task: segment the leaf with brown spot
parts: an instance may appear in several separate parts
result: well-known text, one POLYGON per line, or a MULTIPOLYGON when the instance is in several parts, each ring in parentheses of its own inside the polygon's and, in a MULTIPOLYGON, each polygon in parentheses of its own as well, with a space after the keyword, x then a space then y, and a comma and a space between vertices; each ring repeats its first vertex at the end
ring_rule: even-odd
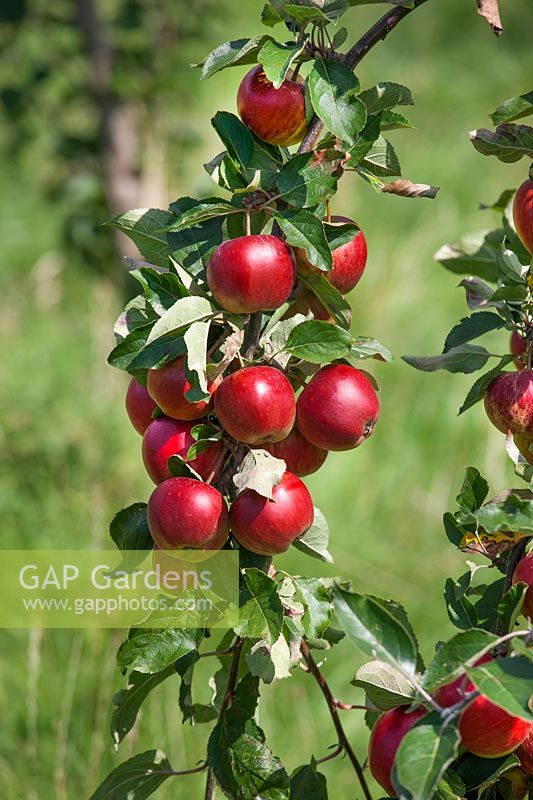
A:
POLYGON ((478 9, 478 13, 487 20, 496 36, 500 36, 503 31, 503 27, 500 13, 498 0, 477 0, 478 9))
POLYGON ((399 196, 412 198, 425 197, 434 199, 439 191, 439 187, 423 184, 414 183, 407 179, 400 179, 384 185, 380 192, 393 194, 399 196))

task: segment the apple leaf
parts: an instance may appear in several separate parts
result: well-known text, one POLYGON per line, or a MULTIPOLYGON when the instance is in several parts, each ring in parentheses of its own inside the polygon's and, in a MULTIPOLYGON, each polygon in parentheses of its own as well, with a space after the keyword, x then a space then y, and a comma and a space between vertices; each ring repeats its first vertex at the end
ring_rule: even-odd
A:
POLYGON ((272 500, 272 492, 274 487, 279 484, 286 470, 286 465, 284 461, 273 456, 265 449, 249 449, 233 479, 233 481, 239 494, 246 490, 252 490, 263 497, 272 500))
POLYGON ((186 391, 185 398, 191 402, 196 402, 204 400, 209 400, 210 396, 208 389, 206 371, 207 349, 211 320, 193 322, 184 334, 184 341, 187 349, 186 364, 186 376, 192 387, 186 391))
POLYGON ((499 658, 477 667, 466 668, 468 676, 481 694, 512 715, 533 723, 533 713, 530 706, 533 682, 533 662, 522 656, 511 658, 499 658))
POLYGON ((368 657, 381 660, 399 666, 405 674, 414 674, 417 668, 418 658, 418 648, 410 626, 406 621, 405 613, 401 607, 391 601, 346 590, 337 584, 334 590, 334 604, 336 615, 346 634, 360 651, 368 657))
POLYGON ((343 357, 350 352, 352 344, 352 337, 348 332, 327 322, 318 320, 310 320, 302 323, 292 330, 285 346, 285 350, 293 356, 308 362, 318 364, 324 364, 343 357))
POLYGON ((270 41, 271 37, 267 35, 260 35, 247 39, 241 39, 227 42, 220 45, 214 50, 201 62, 193 66, 198 67, 202 67, 202 79, 206 79, 220 71, 230 67, 257 63, 257 56, 266 41, 270 41))
POLYGON ((311 264, 321 269, 327 270, 332 268, 332 255, 322 221, 310 211, 299 209, 289 209, 276 212, 274 216, 285 237, 287 243, 295 247, 304 248, 311 264))
POLYGON ((115 368, 129 371, 133 373, 137 370, 161 366, 179 355, 184 355, 186 349, 182 336, 173 334, 163 337, 148 345, 148 341, 154 322, 136 328, 118 343, 108 356, 108 363, 115 368))
POLYGON ((365 125, 355 138, 354 143, 349 149, 348 154, 350 157, 345 166, 346 170, 354 170, 363 160, 371 150, 377 140, 380 136, 381 128, 381 115, 370 115, 365 125))
POLYGON ((314 512, 314 518, 312 526, 305 534, 294 541, 293 545, 301 551, 326 563, 333 564, 333 559, 327 548, 329 543, 329 529, 327 521, 320 509, 315 507, 314 512))
POLYGON ((305 634, 308 638, 317 639, 321 638, 329 625, 332 611, 332 604, 330 592, 324 584, 323 579, 309 578, 298 576, 291 576, 287 581, 293 591, 291 602, 299 603, 304 610, 304 614, 299 618, 305 634))
POLYGON ((225 146, 229 155, 246 170, 253 158, 255 148, 253 135, 244 123, 235 115, 229 112, 219 111, 212 119, 212 125, 225 146))
POLYGON ((404 115, 392 110, 387 109, 381 113, 381 131, 401 129, 411 129, 415 127, 404 115))
POLYGON ((510 98, 499 105, 497 109, 490 115, 492 121, 495 126, 505 123, 509 123, 533 114, 533 91, 517 97, 510 98))
POLYGON ((444 346, 444 352, 447 352, 453 348, 471 341, 491 331, 504 327, 505 321, 497 314, 487 311, 480 311, 468 317, 464 318, 451 330, 446 339, 444 346))
POLYGON ((178 231, 195 226, 214 218, 221 217, 225 217, 229 214, 236 213, 235 208, 229 203, 218 198, 209 198, 200 201, 194 206, 192 206, 182 213, 166 230, 170 232, 178 231))
POLYGON ((169 249, 165 229, 175 221, 175 216, 172 212, 155 209, 144 208, 133 210, 117 216, 106 224, 120 231, 132 240, 147 261, 158 266, 168 267, 169 249))
POLYGON ((495 156, 504 163, 513 163, 524 157, 533 158, 533 127, 508 123, 497 127, 494 132, 487 129, 480 129, 470 132, 470 139, 476 150, 484 155, 495 156))
POLYGON ((396 668, 391 664, 378 660, 374 660, 360 667, 351 683, 355 686, 364 690, 367 697, 374 706, 382 712, 402 705, 410 705, 413 701, 416 692, 409 680, 396 668))
POLYGON ((466 665, 471 665, 490 649, 497 637, 489 632, 474 628, 457 634, 439 648, 426 670, 423 680, 423 685, 430 694, 438 688, 454 680, 464 673, 466 665))
POLYGON ((111 724, 111 734, 117 746, 131 730, 135 723, 139 709, 151 691, 162 682, 176 673, 175 666, 172 664, 164 670, 153 674, 147 674, 134 671, 129 674, 127 688, 119 691, 113 696, 113 712, 111 724))
POLYGON ((91 796, 90 800, 132 800, 144 800, 155 792, 173 773, 173 768, 164 753, 159 750, 150 750, 131 758, 112 771, 108 776, 91 796))
POLYGON ((276 681, 290 677, 290 672, 291 656, 288 644, 283 634, 281 634, 274 644, 269 644, 263 640, 260 640, 253 645, 250 651, 246 656, 246 662, 252 675, 260 678, 265 684, 270 684, 276 681))
POLYGON ((466 752, 460 760, 455 768, 459 776, 466 786, 468 793, 479 789, 475 796, 481 796, 483 789, 496 782, 499 777, 509 771, 520 765, 516 755, 512 754, 490 759, 482 758, 466 752))
POLYGON ((135 503, 117 513, 110 525, 110 536, 118 549, 125 552, 123 560, 117 568, 129 572, 133 571, 136 567, 146 559, 147 551, 153 550, 154 543, 148 527, 147 516, 147 503, 135 503))
POLYGON ((427 357, 401 356, 404 361, 419 370, 427 372, 433 372, 442 369, 452 373, 471 373, 483 368, 490 356, 489 351, 482 347, 469 344, 465 344, 451 348, 445 353, 435 356, 427 357))
POLYGON ((291 157, 281 169, 277 179, 277 186, 282 199, 289 204, 298 208, 307 208, 316 206, 335 193, 341 172, 341 161, 343 157, 343 153, 336 150, 326 150, 317 155, 312 153, 297 154, 291 157))
POLYGON ((311 72, 308 78, 308 85, 312 104, 316 114, 324 123, 329 131, 350 146, 355 145, 356 135, 364 128, 367 118, 367 113, 364 103, 356 96, 359 86, 357 79, 351 70, 346 66, 338 62, 320 59, 314 62, 311 72))
MULTIPOLYGON (((339 291, 329 282, 324 274, 314 273, 305 277, 301 276, 299 278, 300 284, 304 286, 312 292, 322 304, 340 327, 346 331, 350 330, 352 317, 351 307, 349 303, 339 291)), ((348 358, 349 354, 344 355, 348 358)))
POLYGON ((238 636, 257 639, 263 639, 270 645, 277 640, 281 633, 283 622, 283 608, 277 592, 277 586, 275 581, 259 569, 249 568, 243 571, 244 586, 241 595, 239 613, 239 625, 234 629, 238 636))
POLYGON ((189 293, 177 275, 172 272, 166 271, 159 271, 155 268, 143 267, 136 269, 130 270, 130 275, 140 283, 143 289, 144 295, 156 313, 160 316, 177 300, 189 295, 189 293))
POLYGON ((305 43, 298 45, 283 45, 270 39, 264 44, 257 56, 257 60, 262 66, 267 78, 273 84, 276 89, 280 87, 286 78, 289 70, 294 62, 302 53, 305 48, 305 43))
POLYGON ((460 742, 460 736, 457 728, 452 725, 447 726, 437 714, 430 714, 418 721, 402 740, 396 756, 392 776, 392 782, 401 798, 407 797, 411 800, 425 800, 432 797, 448 766, 457 758, 460 742))
POLYGON ((399 161, 395 151, 391 143, 380 135, 369 151, 361 162, 361 167, 372 174, 378 177, 387 177, 396 176, 401 174, 401 169, 399 161))
POLYGON ((317 766, 314 758, 310 764, 302 766, 295 769, 290 778, 290 800, 328 800, 327 781, 325 776, 317 771, 317 766))
POLYGON ((154 325, 151 330, 146 343, 148 344, 166 335, 185 328, 195 322, 204 321, 213 316, 214 310, 210 302, 205 298, 198 296, 192 296, 183 298, 175 302, 154 325))
POLYGON ((394 359, 390 351, 377 340, 367 337, 358 337, 353 341, 350 353, 344 358, 351 364, 357 366, 358 361, 369 359, 374 359, 389 363, 393 361, 394 359))
POLYGON ((485 231, 469 234, 450 244, 445 245, 438 250, 434 258, 450 271, 460 274, 473 275, 492 282, 496 282, 498 275, 496 264, 497 255, 505 235, 503 228, 492 231, 485 231))
POLYGON ((376 85, 360 93, 359 97, 364 103, 367 109, 369 115, 393 108, 399 105, 414 105, 410 90, 406 87, 400 84, 389 82, 381 82, 376 85))
MULTIPOLYGON (((168 244, 171 256, 188 274, 194 277, 200 275, 207 266, 211 253, 223 240, 223 217, 214 217, 190 228, 177 231, 168 232, 168 244)), ((198 201, 191 198, 181 198, 170 206, 179 216, 197 206, 198 201)))
POLYGON ((163 629, 130 629, 127 640, 120 646, 117 655, 118 668, 134 670, 143 673, 155 673, 163 670, 178 659, 197 648, 203 636, 203 629, 188 629, 167 628, 163 629))
POLYGON ((461 414, 483 399, 490 383, 500 374, 504 371, 503 368, 509 364, 513 359, 513 355, 508 355, 503 357, 497 365, 479 378, 475 382, 470 389, 458 413, 461 414))

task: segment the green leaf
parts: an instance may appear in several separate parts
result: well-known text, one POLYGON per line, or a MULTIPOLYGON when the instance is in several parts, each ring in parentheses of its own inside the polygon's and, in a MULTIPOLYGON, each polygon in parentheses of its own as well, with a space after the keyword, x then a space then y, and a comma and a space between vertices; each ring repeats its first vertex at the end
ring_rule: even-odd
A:
POLYGON ((487 389, 490 384, 503 370, 503 368, 513 360, 513 356, 509 355, 503 357, 497 365, 479 378, 475 382, 472 386, 459 411, 460 415, 484 398, 487 389))
POLYGON ((322 221, 309 211, 298 209, 288 209, 281 212, 277 212, 273 215, 282 231, 288 244, 305 249, 311 264, 322 269, 331 269, 333 261, 330 247, 327 240, 322 221))
POLYGON ((265 735, 253 718, 254 708, 250 708, 250 697, 253 701, 257 691, 257 679, 247 675, 240 683, 232 706, 225 712, 209 738, 208 747, 208 763, 225 794, 236 800, 254 800, 259 796, 268 800, 286 800, 289 786, 289 778, 280 760, 272 754, 265 742, 265 735))
POLYGON ((301 551, 326 563, 333 564, 333 559, 328 550, 329 540, 329 527, 326 519, 320 510, 315 507, 314 512, 314 518, 312 526, 305 534, 294 541, 293 545, 301 551))
POLYGON ((499 271, 499 277, 505 285, 521 285, 525 286, 526 278, 529 269, 529 265, 523 266, 518 257, 513 251, 507 248, 502 244, 501 248, 497 255, 497 264, 499 271))
POLYGON ((285 350, 293 356, 302 360, 317 364, 325 364, 345 356, 350 351, 352 344, 352 337, 348 332, 325 321, 311 320, 302 323, 292 330, 286 343, 285 350))
POLYGON ((450 245, 445 245, 438 250, 434 257, 439 262, 447 269, 458 274, 475 275, 485 280, 496 282, 498 275, 496 263, 498 253, 505 235, 503 228, 492 231, 485 231, 468 234, 450 245))
POLYGON ((191 402, 196 402, 209 399, 210 395, 208 389, 206 370, 208 340, 211 321, 206 322, 200 321, 192 323, 184 335, 184 341, 187 349, 186 366, 186 374, 187 378, 191 384, 191 388, 187 391, 185 397, 191 402))
POLYGON ((273 488, 279 484, 286 470, 286 465, 284 461, 273 456, 266 450, 253 448, 248 451, 232 481, 235 485, 239 494, 246 490, 253 490, 258 494, 271 500, 273 499, 273 488))
POLYGON ((479 624, 476 608, 470 599, 466 596, 466 592, 470 585, 471 573, 465 573, 458 581, 448 578, 445 584, 444 593, 444 597, 449 618, 453 625, 462 630, 467 630, 473 627, 477 627, 479 624), (465 580, 467 583, 465 587, 465 580))
POLYGON ((173 664, 164 670, 151 675, 134 671, 129 674, 127 688, 116 693, 113 698, 113 712, 111 724, 111 734, 117 746, 132 729, 136 721, 139 709, 151 691, 162 682, 177 673, 173 664))
POLYGON ((293 600, 302 604, 305 610, 304 614, 300 619, 306 636, 310 638, 320 638, 324 633, 329 625, 332 609, 331 595, 321 579, 292 576, 291 580, 295 590, 293 600))
POLYGON ((365 337, 359 337, 353 341, 350 352, 345 358, 352 364, 356 365, 359 360, 374 359, 389 363, 394 360, 390 351, 376 339, 365 337))
MULTIPOLYGON (((192 684, 195 664, 199 661, 200 656, 197 650, 193 650, 176 661, 174 668, 179 674, 181 678, 181 682, 179 696, 179 705, 183 715, 183 723, 190 721, 192 725, 196 721, 195 714, 195 707, 192 700, 192 684)), ((205 716, 210 717, 210 711, 208 710, 205 716)))
POLYGON ((110 535, 117 548, 122 551, 128 551, 118 568, 130 572, 146 559, 147 551, 153 550, 154 543, 148 527, 147 516, 147 503, 135 503, 117 513, 110 525, 110 535))
POLYGON ((442 369, 452 373, 471 373, 483 368, 491 354, 485 348, 474 345, 465 344, 453 348, 440 355, 428 357, 402 356, 402 360, 419 370, 427 372, 433 372, 442 369))
POLYGON ((485 156, 495 156, 504 163, 513 163, 524 157, 533 158, 533 127, 511 123, 498 126, 494 132, 487 129, 478 129, 470 133, 470 139, 476 150, 485 156))
POLYGON ((340 173, 340 163, 344 154, 335 150, 321 151, 318 157, 311 153, 305 153, 292 156, 280 170, 277 185, 283 200, 293 206, 300 208, 306 208, 318 205, 335 193, 340 173))
MULTIPOLYGON (((190 228, 168 233, 168 244, 171 257, 191 275, 197 277, 207 266, 211 253, 223 240, 223 226, 224 218, 216 217, 190 228)), ((182 198, 171 205, 176 214, 180 215, 196 207, 198 202, 191 198, 182 198)))
MULTIPOLYGON (((248 187, 249 181, 242 169, 224 150, 215 156, 211 161, 204 163, 204 169, 210 176, 217 185, 233 193, 234 192, 248 187)), ((229 216, 227 222, 229 223, 231 218, 229 216)), ((240 215, 233 214, 232 216, 235 217, 240 215)))
POLYGON ((417 668, 418 652, 416 644, 409 629, 399 618, 397 606, 390 601, 368 595, 347 591, 336 584, 334 592, 334 603, 336 615, 347 635, 361 652, 368 657, 399 665, 404 672, 414 674, 417 668))
POLYGON ((507 633, 513 631, 519 616, 529 587, 525 584, 520 583, 509 588, 502 597, 498 605, 497 614, 502 632, 507 633))
POLYGON ((328 18, 318 6, 310 0, 300 0, 300 2, 286 3, 283 4, 284 11, 290 15, 301 26, 311 23, 319 25, 325 22, 328 18))
POLYGON ((414 105, 410 90, 406 87, 400 84, 389 82, 381 82, 376 85, 362 92, 359 96, 366 106, 368 114, 375 114, 382 111, 393 108, 399 105, 414 105))
POLYGON ((167 232, 171 232, 178 231, 195 226, 214 218, 223 217, 225 218, 228 214, 235 213, 235 209, 229 202, 223 201, 218 198, 207 198, 196 205, 183 212, 172 225, 167 228, 167 232))
MULTIPOLYGON (((350 304, 338 290, 327 280, 326 276, 320 273, 314 273, 304 277, 299 275, 299 282, 314 294, 339 326, 346 331, 350 330, 352 316, 350 304)), ((346 354, 344 357, 348 358, 350 354, 346 354)), ((354 344, 350 350, 353 350, 354 344)))
POLYGON ((257 56, 257 61, 261 64, 268 80, 273 84, 276 89, 280 88, 287 76, 289 70, 294 62, 302 53, 305 48, 305 43, 293 45, 283 45, 275 41, 268 39, 264 44, 257 56))
POLYGON ((488 483, 478 470, 473 467, 467 467, 465 473, 465 477, 460 491, 456 499, 461 510, 467 512, 471 511, 473 512, 480 508, 488 495, 489 489, 488 483))
POLYGON ((391 143, 380 135, 361 162, 361 167, 372 174, 378 177, 397 176, 401 174, 401 169, 399 161, 395 151, 391 143))
POLYGON ((381 112, 381 130, 383 131, 401 129, 411 129, 415 127, 405 116, 389 109, 381 112))
POLYGON ((465 785, 459 776, 453 771, 448 769, 438 785, 436 794, 435 795, 435 800, 461 800, 464 798, 466 791, 465 785))
POLYGON ((153 326, 146 343, 148 344, 164 336, 181 330, 191 325, 192 323, 205 320, 214 315, 214 310, 209 301, 205 298, 198 296, 190 296, 177 301, 166 312, 153 326))
POLYGON ((374 660, 360 667, 351 683, 357 687, 363 689, 370 702, 382 712, 402 705, 409 705, 413 702, 415 695, 415 689, 407 678, 391 664, 378 660, 374 660))
POLYGON ((505 123, 512 122, 527 116, 533 114, 533 92, 529 92, 520 96, 511 98, 503 102, 490 116, 492 121, 495 126, 505 123))
POLYGON ((504 327, 505 323, 503 319, 497 314, 487 311, 480 311, 468 317, 461 319, 460 323, 451 330, 446 339, 444 347, 444 353, 453 348, 466 343, 483 335, 491 331, 504 327))
POLYGON ((340 48, 346 41, 348 37, 348 30, 343 27, 338 30, 333 37, 332 42, 334 49, 340 48))
POLYGON ((177 629, 173 628, 157 629, 146 629, 131 629, 127 640, 121 645, 117 654, 117 665, 122 669, 136 670, 142 673, 155 673, 163 670, 178 659, 197 648, 203 636, 203 629, 177 629))
POLYGON ((231 113, 223 111, 219 111, 212 119, 212 125, 225 146, 231 158, 241 165, 245 169, 248 167, 254 155, 255 146, 252 134, 248 128, 241 122, 237 116, 231 113))
POLYGON ((258 54, 265 42, 269 41, 272 38, 264 34, 247 39, 241 39, 227 42, 219 46, 214 50, 199 64, 194 65, 197 67, 202 67, 202 79, 206 79, 220 71, 230 67, 257 63, 257 58, 258 54))
POLYGON ((531 535, 533 531, 533 501, 528 496, 522 497, 518 490, 514 491, 510 490, 497 498, 486 503, 471 515, 475 520, 487 533, 506 532, 510 534, 509 540, 512 541, 517 532, 521 535, 531 535))
POLYGON ((133 210, 117 216, 110 220, 107 224, 123 233, 132 240, 147 261, 153 264, 164 267, 168 266, 169 251, 165 229, 175 220, 174 214, 164 210, 144 208, 133 210))
POLYGON ((278 24, 284 21, 283 16, 276 11, 268 2, 264 7, 262 12, 261 19, 263 24, 268 27, 273 27, 278 24))
POLYGON ((316 761, 312 760, 311 764, 302 766, 298 768, 291 774, 290 783, 290 800, 328 800, 327 782, 325 776, 317 771, 316 761))
POLYGON ((480 693, 512 715, 533 722, 533 713, 530 706, 533 682, 533 662, 526 658, 520 656, 513 658, 499 658, 476 668, 467 668, 466 673, 480 693))
POLYGON ((402 740, 396 756, 392 779, 393 784, 397 790, 399 797, 407 797, 411 800, 426 800, 434 795, 437 787, 447 768, 457 757, 460 741, 458 730, 452 725, 446 726, 437 714, 430 714, 419 721, 402 740))
POLYGON ((262 639, 269 643, 275 642, 281 633, 283 621, 283 610, 275 581, 259 569, 252 568, 244 570, 244 586, 241 596, 239 614, 240 620, 239 624, 235 629, 235 633, 239 636, 251 638, 262 639))
POLYGON ((155 311, 160 315, 164 313, 176 300, 189 295, 189 293, 180 280, 178 276, 173 273, 167 271, 161 272, 151 268, 142 267, 142 268, 130 271, 131 276, 140 282, 147 300, 155 311))
POLYGON ((519 759, 514 755, 508 755, 497 758, 486 759, 467 753, 460 759, 457 765, 456 770, 469 792, 475 789, 480 789, 495 782, 501 775, 519 765, 519 759))
POLYGON ((270 684, 277 680, 284 679, 290 677, 291 654, 286 639, 282 633, 279 638, 272 645, 263 640, 255 643, 246 657, 246 662, 252 675, 260 678, 265 684, 270 684))
POLYGON ((458 633, 439 648, 429 665, 423 679, 423 685, 430 694, 438 688, 454 680, 464 673, 467 663, 471 665, 490 649, 497 637, 486 631, 478 629, 472 629, 458 633))
POLYGON ((492 296, 494 292, 494 288, 484 281, 475 277, 466 277, 458 284, 465 289, 467 304, 470 310, 477 310, 491 306, 499 307, 499 304, 490 302, 492 296))
POLYGON ((485 210, 490 209, 499 212, 503 214, 511 201, 515 195, 516 189, 508 189, 501 192, 497 200, 490 204, 480 203, 480 210, 485 210))
POLYGON ((109 775, 91 796, 90 800, 143 800, 153 794, 162 784, 168 778, 172 776, 172 767, 163 752, 159 750, 151 750, 131 758, 112 771, 109 775))
POLYGON ((345 169, 352 170, 358 166, 372 149, 375 142, 380 138, 381 124, 381 115, 373 115, 368 117, 367 121, 363 129, 357 135, 353 145, 348 152, 350 159, 346 164, 345 169))
POLYGON ((346 65, 333 61, 320 59, 314 62, 311 72, 308 78, 308 85, 312 104, 316 114, 324 123, 329 130, 342 141, 351 146, 355 145, 356 136, 365 126, 367 115, 364 103, 355 95, 360 86, 353 72, 346 65))

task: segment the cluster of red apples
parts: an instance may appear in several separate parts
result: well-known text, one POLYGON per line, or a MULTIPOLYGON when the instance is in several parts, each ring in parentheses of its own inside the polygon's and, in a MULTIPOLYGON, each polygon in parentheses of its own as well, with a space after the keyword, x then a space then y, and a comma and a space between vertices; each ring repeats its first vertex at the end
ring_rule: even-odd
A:
MULTIPOLYGON (((371 434, 379 416, 379 402, 371 381, 363 372, 340 362, 321 368, 303 388, 275 365, 254 362, 245 366, 237 358, 227 371, 208 384, 209 401, 191 402, 186 398, 190 387, 183 358, 179 358, 158 369, 149 369, 146 388, 132 378, 125 403, 133 426, 143 435, 142 456, 148 473, 157 486, 148 503, 148 524, 156 546, 162 549, 221 549, 231 535, 245 548, 265 556, 283 552, 312 526, 314 515, 312 498, 301 478, 318 471, 329 452, 356 448, 371 434), (286 469, 270 500, 247 488, 228 505, 217 484, 236 444, 263 449, 285 462, 286 469), (201 479, 171 476, 167 462, 171 456, 185 458, 194 442, 193 428, 203 422, 220 427, 223 437, 211 443, 188 464, 201 479)), ((290 300, 289 314, 310 313, 316 318, 329 319, 328 311, 298 284, 298 275, 319 271, 301 250, 290 248, 279 236, 247 235, 225 241, 211 254, 206 281, 215 300, 227 313, 248 315, 274 311, 290 300)), ((239 88, 238 107, 243 120, 260 139, 285 146, 300 141, 306 130, 303 82, 288 80, 277 90, 266 78, 260 66, 247 73, 239 88)), ((343 295, 356 286, 366 266, 367 248, 363 231, 358 231, 351 241, 333 251, 333 268, 325 275, 343 295)), ((333 222, 346 222, 346 218, 333 218, 333 222)))
MULTIPOLYGON (((459 730, 463 747, 474 755, 484 758, 497 758, 515 752, 519 759, 522 772, 533 776, 533 724, 523 719, 509 714, 482 695, 475 692, 474 684, 464 674, 451 683, 437 690, 433 699, 444 709, 465 701, 459 720, 459 730), (469 705, 465 702, 470 694, 473 698, 469 705)), ((516 371, 502 373, 491 382, 485 396, 485 408, 491 422, 502 432, 513 435, 517 446, 529 463, 533 465, 533 372, 530 353, 533 349, 533 320, 525 320, 526 337, 514 330, 511 339, 511 352, 515 357, 516 371)), ((390 796, 397 795, 391 780, 395 757, 401 742, 410 729, 429 711, 424 707, 412 709, 408 706, 402 706, 383 713, 373 728, 369 745, 369 767, 375 779, 390 796)), ((533 255, 533 182, 527 179, 517 191, 514 202, 514 218, 516 230, 528 251, 533 255)), ((522 611, 526 618, 533 621, 533 551, 522 558, 514 570, 513 584, 525 583, 528 587, 522 611)), ((491 660, 494 656, 486 655, 477 662, 476 666, 491 660)))

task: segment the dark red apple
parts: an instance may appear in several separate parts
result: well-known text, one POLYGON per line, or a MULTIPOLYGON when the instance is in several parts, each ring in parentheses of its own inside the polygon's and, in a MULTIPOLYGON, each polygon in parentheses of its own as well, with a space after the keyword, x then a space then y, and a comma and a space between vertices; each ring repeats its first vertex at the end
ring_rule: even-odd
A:
POLYGON ((150 396, 147 389, 143 386, 133 377, 128 386, 125 402, 126 410, 132 425, 139 434, 143 435, 149 425, 152 421, 152 415, 157 405, 150 396))
POLYGON ((216 248, 210 259, 207 272, 207 280, 214 297, 225 310, 235 314, 251 314, 258 311, 277 309, 287 300, 292 291, 295 277, 295 262, 292 250, 278 237, 271 235, 249 235, 226 241, 216 248))
MULTIPOLYGON (((166 417, 161 417, 152 421, 144 435, 142 445, 142 456, 145 467, 151 479, 157 484, 171 477, 167 464, 169 458, 175 455, 186 458, 189 449, 195 442, 191 432, 196 422, 177 420, 166 417)), ((215 472, 214 478, 222 465, 223 454, 221 442, 217 441, 210 444, 208 448, 193 460, 187 463, 205 480, 215 472)))
MULTIPOLYGON (((165 414, 170 417, 181 420, 195 420, 204 416, 211 409, 211 401, 189 402, 185 396, 191 385, 185 375, 184 358, 178 358, 158 369, 150 369, 148 373, 148 392, 165 414)), ((215 392, 222 379, 220 376, 208 385, 208 390, 211 395, 215 392)))
POLYGON ((221 494, 213 486, 188 478, 170 478, 157 486, 148 502, 148 523, 151 534, 157 546, 163 549, 207 549, 228 532, 228 513, 226 504, 221 494))
POLYGON ((521 185, 517 191, 514 199, 513 210, 514 221, 517 232, 524 245, 529 252, 533 254, 533 181, 528 179, 521 185))
POLYGON ((293 426, 295 419, 296 406, 293 388, 284 374, 275 368, 266 366, 258 366, 241 369, 225 378, 215 395, 215 412, 223 428, 237 441, 254 445, 278 441, 287 437, 293 426))
MULTIPOLYGON (((298 271, 304 276, 312 273, 321 272, 334 287, 344 295, 355 287, 363 275, 367 260, 367 243, 363 233, 360 229, 351 241, 333 251, 333 268, 329 271, 323 271, 311 264, 304 249, 300 248, 296 250, 298 265, 298 271)), ((331 223, 353 223, 351 219, 341 216, 332 216, 331 223)))
POLYGON ((533 728, 533 724, 519 717, 512 716, 485 697, 481 694, 469 704, 461 714, 459 721, 459 729, 463 746, 475 755, 484 758, 496 758, 513 752, 524 740, 533 728))
POLYGON ((516 754, 520 760, 521 768, 529 775, 533 775, 533 728, 528 734, 518 750, 516 754))
POLYGON ((517 372, 505 372, 498 376, 490 383, 484 398, 486 412, 491 422, 503 433, 526 434, 533 437, 533 370, 525 369, 517 372))
POLYGON ((522 611, 523 615, 527 618, 533 621, 533 552, 527 554, 518 562, 513 575, 513 584, 525 583, 530 587, 527 591, 522 611))
POLYGON ((288 471, 300 477, 304 477, 315 473, 324 463, 328 455, 327 451, 323 450, 308 442, 295 425, 289 435, 284 439, 278 442, 265 444, 263 447, 275 457, 284 460, 288 471))
POLYGON ((527 359, 521 358, 526 352, 527 348, 527 342, 517 331, 513 331, 510 340, 510 351, 513 356, 515 356, 514 363, 518 369, 524 369, 527 365, 527 359))
POLYGON ((323 367, 311 380, 300 395, 297 405, 297 422, 299 430, 307 440, 321 449, 339 451, 351 449, 361 445, 372 433, 379 416, 379 403, 377 395, 369 379, 360 371, 350 366, 339 364, 323 367))
POLYGON ((387 711, 380 716, 373 727, 369 743, 369 766, 371 774, 381 787, 392 797, 396 796, 396 792, 392 784, 392 771, 397 751, 404 737, 411 729, 427 712, 425 708, 418 708, 408 714, 409 706, 402 706, 387 711))
POLYGON ((239 115, 247 127, 259 138, 273 145, 286 146, 300 142, 307 131, 307 124, 305 102, 305 83, 300 77, 295 81, 287 78, 277 90, 267 78, 260 64, 249 71, 244 77, 238 89, 237 104, 239 115))
MULTIPOLYGON (((452 682, 441 687, 434 692, 434 698, 439 705, 444 708, 450 707, 460 702, 464 699, 465 695, 471 692, 475 689, 474 684, 467 678, 465 673, 452 682)), ((475 667, 493 660, 493 655, 486 654, 476 661, 475 667)))
POLYGON ((311 527, 314 517, 314 510, 312 498, 305 484, 296 476, 286 470, 281 481, 273 490, 273 499, 270 500, 249 489, 241 493, 232 505, 230 511, 230 525, 232 533, 241 545, 253 552, 263 555, 272 555, 285 552, 295 540, 311 527))

